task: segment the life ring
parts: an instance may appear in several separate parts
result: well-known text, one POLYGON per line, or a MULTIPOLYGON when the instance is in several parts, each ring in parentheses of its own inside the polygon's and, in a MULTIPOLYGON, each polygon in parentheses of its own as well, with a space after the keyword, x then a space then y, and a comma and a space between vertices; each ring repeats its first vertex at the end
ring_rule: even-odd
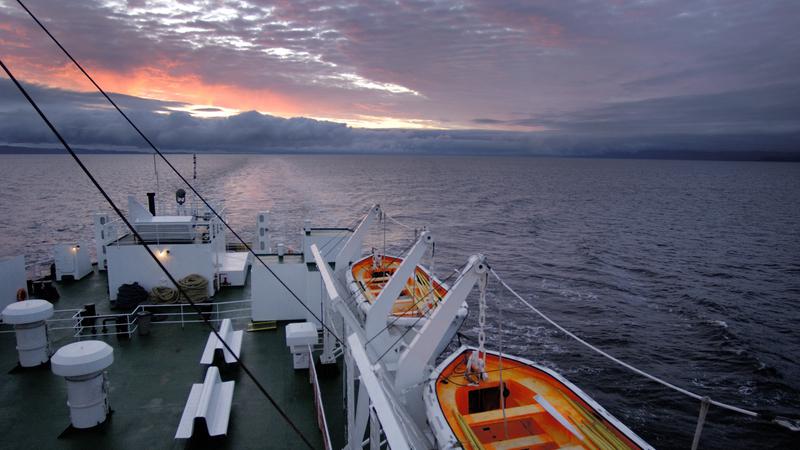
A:
POLYGON ((27 300, 27 293, 25 289, 21 288, 17 290, 16 295, 16 300, 19 301, 23 301, 27 300))

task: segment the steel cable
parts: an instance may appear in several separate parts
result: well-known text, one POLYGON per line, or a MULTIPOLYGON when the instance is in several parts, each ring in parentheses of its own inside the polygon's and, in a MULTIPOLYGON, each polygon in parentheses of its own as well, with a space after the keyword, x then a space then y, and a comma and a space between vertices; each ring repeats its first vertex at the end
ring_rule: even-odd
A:
POLYGON ((305 444, 309 448, 314 449, 310 442, 267 391, 251 371, 240 359, 211 323, 198 306, 185 294, 180 284, 170 273, 147 244, 145 244, 140 235, 88 169, 29 94, 26 89, 22 86, 2 60, 0 58, 0 66, 39 115, 48 127, 68 152, 115 212, 130 230, 140 244, 173 284, 183 297, 187 298, 189 303, 226 349, 236 360, 251 380, 255 383, 257 387, 305 444))

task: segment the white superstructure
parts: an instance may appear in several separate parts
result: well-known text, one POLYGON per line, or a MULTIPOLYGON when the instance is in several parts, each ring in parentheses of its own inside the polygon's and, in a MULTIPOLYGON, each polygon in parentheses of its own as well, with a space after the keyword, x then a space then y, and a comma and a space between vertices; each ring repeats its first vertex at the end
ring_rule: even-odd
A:
POLYGON ((244 285, 251 260, 248 253, 227 250, 223 223, 208 211, 192 210, 177 204, 176 212, 183 214, 155 216, 133 197, 128 197, 129 218, 144 242, 139 242, 133 234, 116 235, 118 227, 102 215, 95 219, 96 236, 101 236, 102 245, 98 245, 98 255, 102 255, 108 272, 109 293, 111 300, 116 300, 119 288, 124 284, 137 283, 148 291, 156 287, 172 285, 162 270, 155 264, 142 243, 148 247, 177 280, 190 275, 201 275, 207 282, 207 295, 212 297, 221 285, 244 285))

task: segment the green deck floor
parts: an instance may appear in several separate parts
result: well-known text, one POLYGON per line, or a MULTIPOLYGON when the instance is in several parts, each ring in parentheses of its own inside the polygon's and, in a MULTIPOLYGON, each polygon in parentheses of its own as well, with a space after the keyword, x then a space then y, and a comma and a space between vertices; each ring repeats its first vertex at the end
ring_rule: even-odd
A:
MULTIPOLYGON (((236 380, 227 438, 210 440, 175 441, 174 436, 192 384, 203 382, 205 371, 199 362, 209 331, 203 324, 172 325, 153 323, 150 336, 135 336, 129 341, 120 341, 114 336, 101 338, 114 347, 114 362, 108 371, 110 386, 109 400, 113 413, 105 425, 96 430, 77 432, 58 438, 69 425, 65 380, 46 369, 9 372, 17 363, 14 334, 0 333, 0 439, 0 448, 133 449, 187 448, 250 449, 263 448, 286 449, 303 448, 302 442, 241 369, 223 371, 223 381, 236 380)), ((316 424, 312 390, 308 380, 308 371, 295 371, 284 340, 284 323, 280 323, 276 330, 244 333, 241 355, 244 362, 254 373, 280 406, 311 441, 315 448, 322 448, 322 438, 316 424)), ((95 272, 79 282, 56 284, 62 298, 55 304, 55 309, 78 308, 85 303, 96 303, 99 314, 109 312, 105 273, 95 272)), ((344 420, 340 366, 319 370, 326 412, 334 448, 343 448, 344 420)), ((243 299, 249 296, 249 288, 225 288, 214 300, 219 301, 243 299)), ((53 343, 54 350, 76 340, 62 332, 53 343)), ((248 320, 236 320, 234 329, 246 329, 248 320)))

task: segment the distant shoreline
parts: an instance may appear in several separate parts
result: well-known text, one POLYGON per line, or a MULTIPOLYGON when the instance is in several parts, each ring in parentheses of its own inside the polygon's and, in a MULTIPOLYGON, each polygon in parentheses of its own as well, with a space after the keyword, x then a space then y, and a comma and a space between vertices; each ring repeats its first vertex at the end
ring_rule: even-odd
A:
MULTIPOLYGON (((756 151, 703 151, 681 150, 658 150, 627 152, 609 152, 590 154, 565 154, 561 155, 509 152, 488 153, 484 152, 418 152, 396 153, 337 150, 279 150, 257 151, 212 151, 202 150, 194 152, 186 150, 167 150, 162 152, 166 154, 183 155, 189 154, 224 155, 357 155, 384 156, 475 156, 552 158, 609 159, 666 160, 709 161, 774 162, 800 162, 800 152, 756 151)), ((0 155, 50 155, 67 154, 62 148, 41 148, 0 145, 0 155)), ((117 150, 75 148, 75 153, 91 155, 151 155, 150 151, 125 149, 117 150)))

